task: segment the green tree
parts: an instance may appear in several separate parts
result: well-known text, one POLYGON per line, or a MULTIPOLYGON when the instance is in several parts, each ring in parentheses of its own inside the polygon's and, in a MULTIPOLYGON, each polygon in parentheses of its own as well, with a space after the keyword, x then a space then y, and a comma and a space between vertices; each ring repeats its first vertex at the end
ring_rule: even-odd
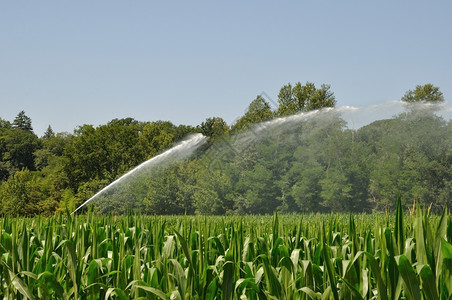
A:
POLYGON ((55 134, 51 126, 49 125, 46 131, 43 136, 43 139, 48 139, 55 136, 55 134))
POLYGON ((229 132, 229 127, 225 121, 220 117, 215 117, 211 118, 207 118, 206 121, 201 123, 200 128, 201 132, 206 136, 215 139, 215 138, 223 136, 229 132))
POLYGON ((39 212, 38 203, 43 197, 43 193, 39 190, 41 186, 38 181, 40 179, 33 173, 26 169, 17 172, 5 182, 1 184, 0 189, 1 212, 6 215, 13 216, 33 216, 39 212))
POLYGON ((29 131, 16 128, 12 128, 8 129, 0 128, 0 173, 3 173, 3 179, 7 179, 7 177, 24 168, 31 170, 35 170, 34 157, 34 153, 39 147, 39 141, 35 134, 29 131))
POLYGON ((157 154, 170 147, 174 142, 176 138, 174 133, 174 125, 170 122, 156 121, 158 122, 146 123, 144 126, 140 137, 143 147, 144 152, 151 156, 157 155, 157 154))
POLYGON ((334 94, 330 89, 330 85, 322 84, 320 89, 317 89, 313 83, 307 82, 304 86, 299 82, 292 87, 290 83, 282 87, 278 95, 279 106, 277 112, 278 116, 284 116, 306 111, 328 107, 334 107, 336 103, 334 94))
POLYGON ((442 93, 439 89, 439 87, 435 87, 433 84, 427 83, 429 84, 421 85, 417 85, 415 89, 407 91, 403 97, 401 99, 402 101, 409 102, 419 102, 423 101, 428 102, 443 102, 444 98, 442 93))
POLYGON ((17 128, 31 132, 33 131, 31 118, 28 117, 25 113, 25 111, 21 110, 23 111, 20 111, 14 120, 12 124, 13 127, 17 128))
POLYGON ((9 128, 11 127, 11 123, 8 121, 1 118, 0 119, 0 128, 9 128))
POLYGON ((238 187, 244 197, 236 199, 242 201, 236 201, 235 205, 239 212, 251 214, 270 214, 274 212, 281 203, 278 190, 276 187, 274 173, 263 165, 258 163, 252 168, 254 169, 243 172, 242 176, 238 185, 238 187))
POLYGON ((196 188, 193 194, 193 200, 196 211, 197 214, 214 215, 219 215, 231 212, 232 210, 233 189, 231 183, 230 177, 220 170, 210 170, 206 168, 201 168, 196 175, 197 180, 196 183, 196 188))
POLYGON ((313 158, 306 157, 301 161, 294 162, 292 167, 284 178, 284 182, 292 182, 289 190, 285 193, 287 197, 292 197, 300 212, 306 213, 309 212, 315 212, 322 211, 320 192, 321 192, 320 181, 325 175, 324 168, 313 158))
POLYGON ((425 206, 431 206, 434 212, 440 212, 449 201, 447 197, 450 193, 450 182, 452 178, 450 171, 451 161, 450 156, 452 145, 452 132, 443 119, 435 115, 430 111, 421 111, 411 110, 389 120, 380 120, 362 128, 357 133, 358 139, 366 143, 371 152, 368 156, 367 164, 369 171, 369 199, 376 210, 393 209, 399 194, 404 199, 410 199, 405 204, 415 201, 425 206))
POLYGON ((67 133, 63 133, 53 134, 47 137, 43 136, 45 137, 40 138, 40 142, 41 147, 34 152, 35 161, 35 165, 37 170, 41 170, 48 165, 49 161, 53 157, 59 157, 63 156, 65 146, 70 144, 72 136, 67 133))
POLYGON ((233 130, 238 130, 247 129, 250 125, 268 120, 273 117, 273 113, 271 109, 270 104, 260 95, 258 95, 255 100, 251 102, 244 116, 237 120, 233 127, 233 130))
POLYGON ((143 131, 143 125, 135 120, 129 118, 120 120, 116 119, 106 124, 95 128, 91 125, 84 125, 75 130, 75 135, 71 137, 70 142, 64 149, 64 154, 68 159, 68 163, 66 166, 66 171, 69 177, 73 190, 76 191, 79 185, 93 179, 112 181, 121 175, 146 159, 148 153, 144 152, 141 146, 140 137, 143 131))
POLYGON ((143 202, 145 206, 145 210, 147 213, 160 215, 165 214, 179 214, 184 213, 178 207, 177 203, 179 199, 178 188, 177 183, 175 179, 175 175, 172 169, 168 169, 163 174, 159 174, 151 179, 148 183, 149 192, 143 202))
POLYGON ((57 210, 65 210, 66 207, 75 209, 75 198, 74 194, 70 188, 70 183, 66 172, 65 171, 65 167, 68 162, 67 157, 52 155, 47 160, 47 165, 42 169, 41 173, 43 177, 43 183, 46 187, 48 196, 41 204, 40 210, 44 211, 53 212, 57 210))

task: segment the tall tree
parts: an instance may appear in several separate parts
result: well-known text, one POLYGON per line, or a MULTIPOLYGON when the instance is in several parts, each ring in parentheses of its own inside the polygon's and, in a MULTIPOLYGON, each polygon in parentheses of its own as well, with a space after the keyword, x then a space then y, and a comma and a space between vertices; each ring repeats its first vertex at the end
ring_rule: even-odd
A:
POLYGON ((442 93, 439 89, 439 87, 435 87, 433 84, 427 83, 429 84, 421 85, 417 85, 415 89, 407 91, 403 97, 401 99, 402 101, 409 102, 419 102, 423 101, 428 102, 443 102, 444 98, 442 93))
POLYGON ((24 130, 20 130, 16 128, 9 129, 0 130, 0 161, 1 159, 0 169, 6 168, 8 174, 12 176, 15 172, 26 168, 30 170, 35 170, 34 159, 34 153, 39 147, 39 141, 35 134, 29 131, 24 130))
POLYGON ((271 109, 270 104, 260 95, 258 95, 255 100, 251 102, 244 116, 237 120, 233 127, 234 130, 238 130, 245 129, 252 124, 262 122, 270 119, 273 117, 273 113, 271 109))
POLYGON ((0 128, 9 128, 11 127, 11 123, 8 121, 1 118, 0 119, 0 128))
POLYGON ((43 195, 42 191, 39 191, 40 187, 38 182, 39 178, 33 173, 26 169, 17 172, 12 176, 7 181, 0 185, 0 214, 15 216, 23 215, 28 216, 32 216, 38 213, 38 203, 43 195))
POLYGON ((229 127, 225 121, 220 117, 214 117, 212 118, 207 118, 206 121, 201 123, 200 128, 203 134, 206 136, 213 138, 219 137, 224 135, 228 133, 229 131, 229 127))
POLYGON ((46 131, 43 136, 44 139, 50 139, 50 138, 55 136, 55 134, 51 126, 49 125, 46 131))
POLYGON ((330 90, 330 86, 326 84, 322 84, 320 90, 315 87, 314 83, 308 82, 304 85, 299 82, 292 87, 290 83, 282 87, 278 95, 279 106, 277 112, 278 116, 284 116, 325 107, 334 107, 336 103, 334 93, 330 90))
POLYGON ((23 111, 20 111, 14 120, 12 124, 13 127, 28 131, 32 132, 33 131, 31 118, 28 117, 25 113, 25 111, 21 110, 23 111))

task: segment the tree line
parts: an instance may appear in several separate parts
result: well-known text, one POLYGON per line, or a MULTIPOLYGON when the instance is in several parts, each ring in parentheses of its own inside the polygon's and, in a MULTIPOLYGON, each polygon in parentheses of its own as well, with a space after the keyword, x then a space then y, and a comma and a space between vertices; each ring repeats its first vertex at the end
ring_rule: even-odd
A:
MULTIPOLYGON (((12 122, 0 118, 0 215, 51 215, 57 211, 74 209, 101 189, 138 164, 164 151, 189 134, 200 132, 209 137, 209 142, 194 158, 176 163, 130 182, 115 193, 101 197, 94 205, 98 211, 122 213, 131 207, 146 214, 265 214, 275 212, 368 212, 392 209, 399 194, 408 203, 415 200, 435 210, 452 203, 452 123, 437 116, 434 111, 409 110, 391 119, 378 121, 357 130, 348 129, 340 116, 326 114, 314 119, 290 122, 284 126, 270 126, 265 131, 256 124, 299 113, 335 106, 336 99, 328 84, 318 88, 312 83, 299 83, 283 85, 278 95, 278 107, 274 109, 261 95, 250 103, 247 112, 230 126, 220 117, 209 118, 196 127, 181 125, 177 126, 168 121, 142 122, 130 118, 116 119, 97 127, 90 125, 79 126, 73 133, 54 133, 50 126, 42 137, 37 137, 33 130, 31 120, 22 110, 12 122)), ((445 99, 439 89, 431 84, 426 84, 409 91, 401 99, 407 102, 441 102, 445 99)))

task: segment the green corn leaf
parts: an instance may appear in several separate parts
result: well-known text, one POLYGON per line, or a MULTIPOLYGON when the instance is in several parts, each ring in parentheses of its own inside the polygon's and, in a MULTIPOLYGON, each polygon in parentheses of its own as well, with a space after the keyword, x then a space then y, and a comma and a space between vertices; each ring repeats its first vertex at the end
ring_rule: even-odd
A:
POLYGON ((262 280, 262 278, 264 274, 264 268, 262 267, 260 267, 257 271, 255 275, 255 284, 258 285, 259 285, 262 280))
POLYGON ((35 299, 34 295, 33 295, 29 289, 29 288, 23 281, 23 280, 16 275, 10 270, 8 270, 10 279, 11 278, 12 283, 19 293, 26 297, 27 297, 32 300, 35 299))
POLYGON ((176 290, 172 292, 170 298, 172 300, 181 300, 183 299, 180 294, 178 290, 176 290))
POLYGON ((97 279, 99 274, 98 269, 98 265, 96 261, 94 260, 92 260, 89 265, 87 272, 87 281, 88 285, 95 283, 97 279))
POLYGON ((439 277, 441 273, 442 253, 441 254, 442 248, 442 239, 446 238, 447 232, 447 225, 448 219, 447 212, 447 208, 445 207, 440 218, 440 220, 436 229, 434 245, 434 258, 436 262, 436 269, 434 270, 436 274, 436 277, 439 277))
POLYGON ((298 290, 303 292, 310 297, 310 299, 316 300, 317 299, 321 299, 321 295, 316 293, 311 289, 308 287, 302 287, 302 288, 298 290))
POLYGON ((452 244, 449 244, 443 237, 441 240, 441 250, 443 257, 443 259, 452 259, 452 244))
POLYGON ((218 282, 218 277, 215 277, 209 284, 207 288, 206 295, 205 299, 207 300, 211 300, 215 299, 219 287, 218 282))
POLYGON ((186 285, 186 278, 185 273, 182 267, 178 261, 174 259, 170 259, 171 264, 172 263, 174 271, 174 275, 176 278, 178 285, 179 292, 179 296, 183 299, 185 299, 186 285))
POLYGON ((416 209, 416 215, 414 223, 414 229, 416 241, 416 255, 418 264, 419 264, 423 265, 428 263, 427 254, 426 239, 425 241, 424 234, 424 230, 423 217, 421 211, 421 210, 418 206, 416 209))
POLYGON ((11 252, 12 252, 13 249, 12 248, 13 241, 11 235, 6 232, 3 232, 2 234, 2 238, 1 242, 2 246, 6 251, 11 252))
POLYGON ((233 291, 234 273, 234 265, 233 254, 231 250, 226 250, 225 262, 223 266, 223 275, 222 292, 223 290, 224 299, 228 299, 232 298, 233 291))
POLYGON ((241 294, 244 289, 250 289, 254 291, 255 293, 259 292, 259 288, 255 283, 253 278, 248 278, 246 279, 242 278, 238 280, 237 281, 235 285, 235 290, 239 293, 237 294, 241 294))
POLYGON ((162 255, 166 258, 172 257, 173 252, 175 247, 174 238, 174 236, 173 235, 169 235, 168 237, 167 235, 167 239, 164 244, 162 255))
POLYGON ((405 242, 404 233, 403 210, 402 207, 400 193, 397 200, 396 214, 395 229, 395 235, 398 252, 399 256, 400 255, 404 253, 404 246, 405 242))
POLYGON ((175 231, 174 231, 176 235, 179 240, 180 245, 181 244, 183 252, 184 252, 185 256, 189 262, 191 268, 193 268, 191 257, 191 254, 188 245, 187 241, 184 238, 179 232, 175 231))
POLYGON ((292 273, 293 271, 293 264, 291 259, 287 256, 283 257, 282 257, 279 263, 279 265, 285 267, 288 271, 292 273))
POLYGON ((24 275, 33 279, 36 280, 38 279, 38 275, 37 275, 34 273, 26 271, 19 272, 21 273, 19 274, 24 275))
POLYGON ((77 258, 75 248, 75 246, 73 242, 69 240, 64 240, 58 245, 57 249, 61 246, 65 246, 67 251, 68 257, 68 266, 67 264, 68 271, 72 281, 73 286, 74 298, 78 298, 78 294, 77 269, 77 258))
POLYGON ((441 290, 441 294, 446 293, 447 293, 447 297, 445 298, 449 298, 452 294, 452 245, 449 243, 443 238, 441 240, 441 253, 443 258, 442 261, 441 270, 440 283, 442 287, 441 290))
POLYGON ((328 286, 323 292, 322 296, 321 297, 322 300, 326 300, 331 298, 332 291, 331 286, 328 286))
POLYGON ((64 292, 64 290, 60 283, 57 281, 54 274, 47 271, 41 273, 37 278, 38 281, 41 281, 46 284, 49 289, 54 291, 63 299, 67 299, 67 295, 64 292))
POLYGON ((377 284, 378 298, 382 300, 388 300, 387 296, 388 292, 385 284, 381 276, 381 269, 378 263, 378 262, 373 255, 367 252, 358 252, 357 255, 361 255, 361 253, 366 256, 371 268, 371 270, 373 274, 376 278, 377 284))
POLYGON ((274 269, 270 264, 267 256, 263 254, 258 257, 262 258, 264 269, 264 273, 266 280, 267 287, 270 294, 270 295, 274 296, 278 298, 282 297, 281 291, 282 293, 282 288, 280 283, 275 273, 274 269))
POLYGON ((404 290, 408 300, 421 300, 420 288, 420 284, 416 274, 415 270, 411 265, 408 259, 405 255, 401 255, 395 258, 398 265, 398 269, 402 278, 404 282, 404 290))
POLYGON ((342 280, 349 289, 353 296, 352 300, 353 299, 363 300, 363 298, 358 290, 344 278, 342 278, 342 280))
POLYGON ((324 242, 323 245, 323 250, 324 262, 326 266, 327 271, 331 289, 333 296, 335 300, 339 300, 339 297, 337 289, 335 274, 331 260, 329 256, 328 249, 329 248, 324 242))
POLYGON ((111 299, 115 299, 113 296, 116 296, 116 300, 117 299, 124 300, 128 300, 129 298, 123 290, 119 288, 108 288, 108 289, 105 295, 105 300, 111 299))
POLYGON ((422 265, 424 266, 419 266, 417 267, 421 267, 418 273, 421 279, 422 288, 422 292, 424 296, 424 299, 428 300, 432 300, 439 299, 436 287, 436 279, 434 275, 430 266, 428 265, 422 265))
POLYGON ((291 253, 290 258, 292 262, 293 268, 294 275, 298 273, 298 268, 300 257, 300 255, 301 249, 294 249, 291 253))
POLYGON ((142 285, 134 285, 135 288, 141 289, 155 295, 161 299, 165 300, 169 300, 170 298, 166 296, 166 294, 162 291, 158 289, 142 285))

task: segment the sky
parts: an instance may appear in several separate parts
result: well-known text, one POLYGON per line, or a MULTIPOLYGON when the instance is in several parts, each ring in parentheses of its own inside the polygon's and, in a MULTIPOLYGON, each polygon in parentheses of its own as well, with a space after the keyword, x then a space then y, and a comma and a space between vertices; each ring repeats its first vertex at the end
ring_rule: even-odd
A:
POLYGON ((131 117, 140 121, 168 120, 176 124, 197 125, 211 117, 222 117, 230 125, 244 114, 250 102, 264 91, 274 108, 280 87, 288 83, 312 82, 317 86, 329 83, 339 106, 367 106, 401 98, 409 90, 420 84, 431 83, 439 87, 448 103, 452 93, 452 1, 174 1, 135 0, 131 1, 102 0, 92 1, 20 1, 0 0, 0 118, 11 121, 22 110, 31 118, 35 133, 41 137, 50 124, 55 132, 70 132, 84 124, 98 125, 105 124, 113 119, 131 117))

